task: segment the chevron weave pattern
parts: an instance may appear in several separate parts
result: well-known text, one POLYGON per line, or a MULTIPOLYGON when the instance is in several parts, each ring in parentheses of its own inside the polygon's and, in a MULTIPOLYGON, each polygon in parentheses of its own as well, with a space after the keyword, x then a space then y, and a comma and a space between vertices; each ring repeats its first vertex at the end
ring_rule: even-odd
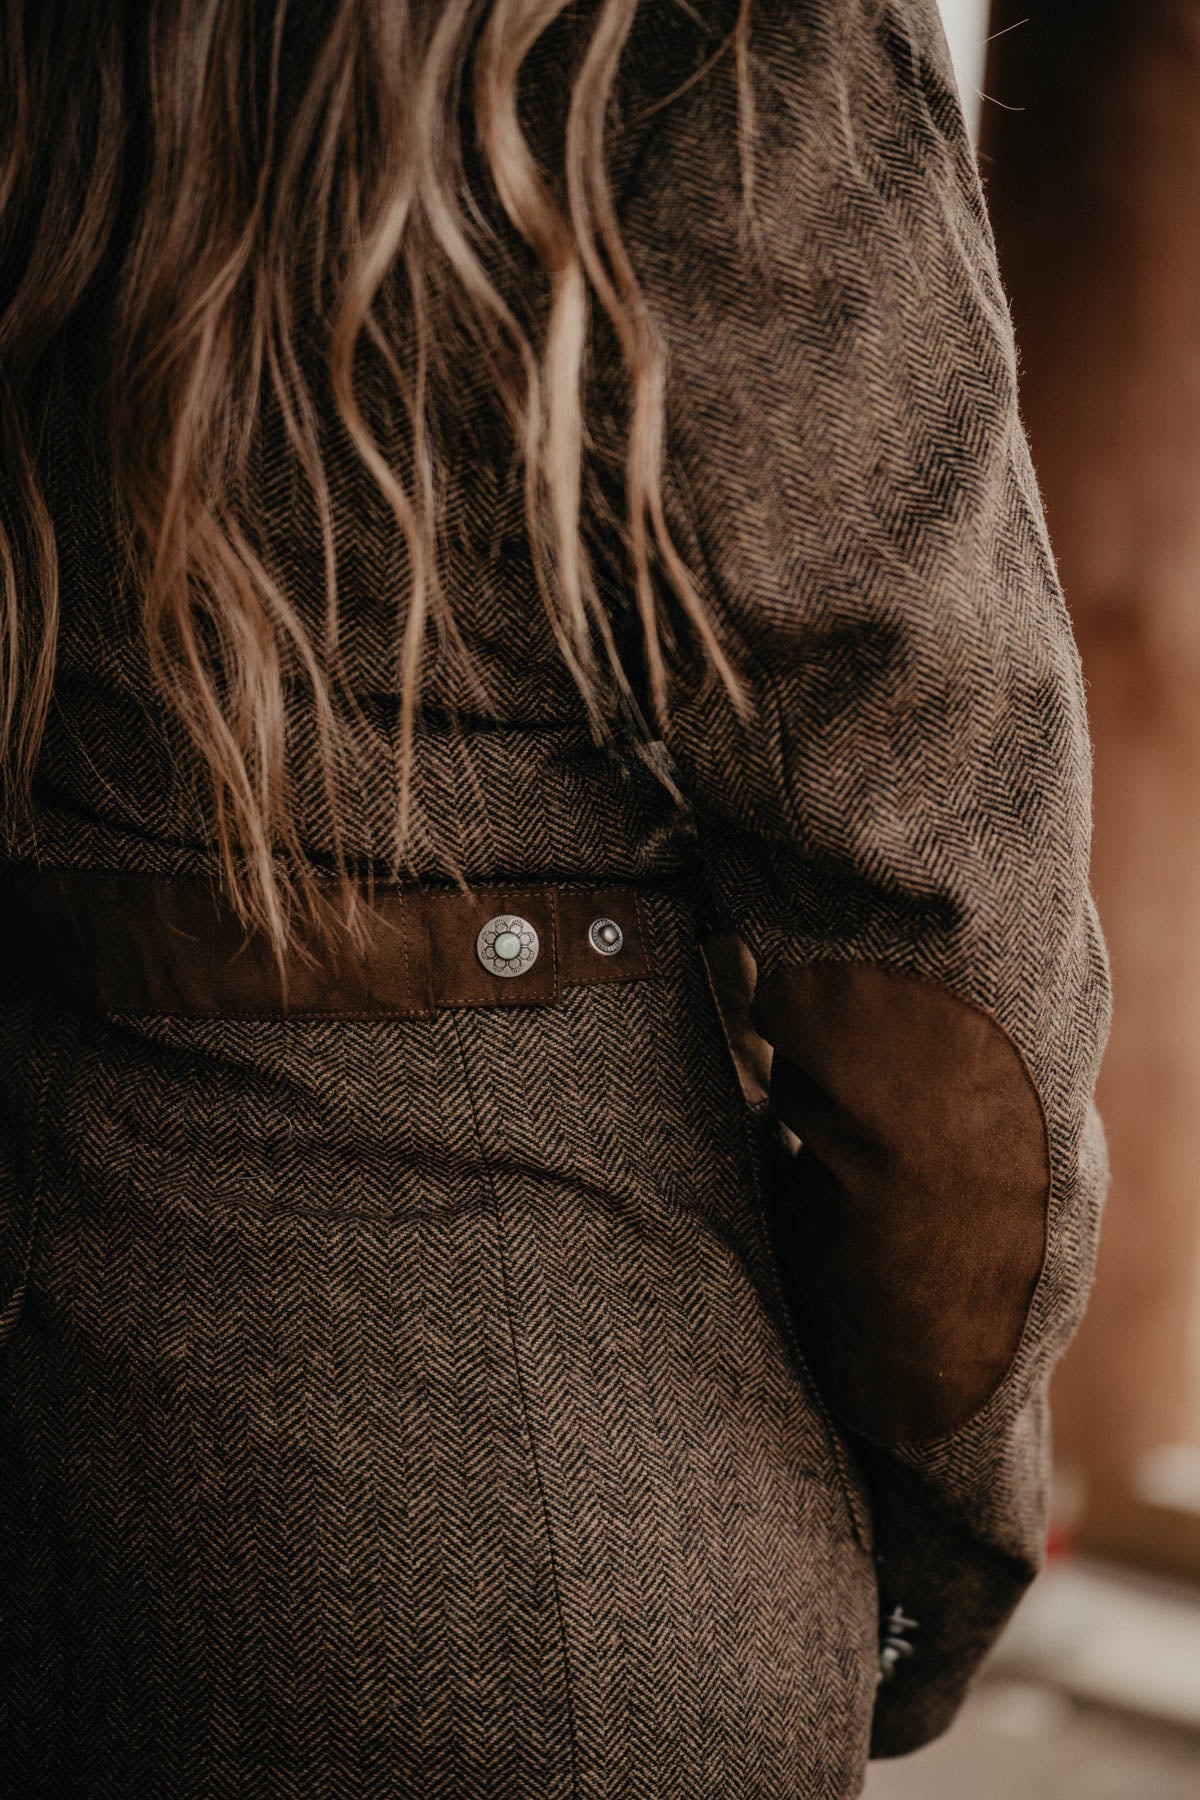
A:
POLYGON ((865 1751, 875 1647, 875 1586, 833 1440, 790 1349, 758 1205, 765 1147, 736 1087, 687 908, 658 898, 647 907, 667 979, 572 991, 560 1005, 493 1017, 465 1008, 410 1022, 78 1019, 28 1006, 21 1064, 46 1095, 31 1272, 4 1365, 3 1474, 6 1677, 0 1700, 2 1794, 745 1795, 851 1792, 865 1751), (857 1723, 831 1736, 830 1714, 857 1723))
MULTIPOLYGON (((901 1750, 938 1730, 1037 1563, 1045 1507, 1045 1382, 1087 1293, 1104 1175, 1103 1143, 1089 1105, 1109 1007, 1102 946, 1087 890, 1089 756, 1080 675, 1018 416, 1010 323, 933 0, 755 0, 750 69, 756 100, 755 226, 742 220, 733 55, 710 59, 735 17, 733 0, 641 7, 612 118, 612 159, 627 242, 667 346, 671 525, 746 675, 756 712, 747 726, 685 666, 666 740, 682 806, 629 745, 598 750, 547 627, 522 539, 520 474, 471 372, 445 398, 450 593, 495 705, 472 713, 452 666, 431 656, 416 761, 417 879, 437 877, 449 852, 472 883, 641 882, 655 978, 567 992, 555 1006, 374 1021, 86 1018, 7 973, 0 1008, 0 1800, 847 1800, 860 1791, 868 1749, 901 1750), (882 964, 985 1010, 1020 1049, 1046 1114, 1053 1174, 1045 1265, 1015 1364, 984 1410, 944 1441, 887 1452, 845 1442, 804 1374, 768 1225, 786 1192, 786 1146, 739 1089, 700 948, 713 921, 741 934, 767 983, 788 966, 829 958, 882 964), (877 1547, 902 1600, 941 1618, 937 1650, 876 1706, 877 1547), (655 882, 692 870, 696 898, 669 897, 655 882)), ((45 406, 42 458, 64 566, 60 667, 31 826, 12 856, 111 871, 212 872, 204 782, 153 695, 81 396, 96 386, 104 319, 88 316, 57 350, 45 406)), ((401 545, 355 463, 332 448, 346 664, 364 712, 354 841, 383 862, 395 796, 395 653, 407 579, 401 545)), ((592 354, 593 534, 621 635, 629 628, 629 577, 598 502, 621 464, 614 347, 598 326, 592 354)), ((275 462, 264 424, 260 522, 278 573, 317 625, 319 540, 275 462)), ((524 107, 530 136, 552 169, 568 66, 595 8, 577 0, 531 58, 524 107)), ((297 701, 293 737, 303 837, 317 860, 331 851, 310 720, 297 701)))

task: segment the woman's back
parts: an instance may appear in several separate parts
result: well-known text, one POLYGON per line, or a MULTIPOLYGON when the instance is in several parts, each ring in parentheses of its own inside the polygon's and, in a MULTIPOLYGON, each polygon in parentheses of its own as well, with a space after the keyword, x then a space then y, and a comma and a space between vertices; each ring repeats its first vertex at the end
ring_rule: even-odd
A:
MULTIPOLYGON (((546 540, 529 531, 531 453, 486 366, 487 333, 419 367, 403 324, 414 286, 383 284, 341 366, 303 310, 291 345, 315 411, 307 425, 269 361, 232 490, 179 488, 195 547, 190 610, 161 599, 158 666, 146 622, 162 569, 113 506, 111 462, 140 471, 168 565, 173 478, 151 436, 112 449, 94 401, 112 378, 107 306, 131 304, 124 244, 154 152, 130 150, 109 260, 34 380, 39 466, 59 559, 55 680, 31 800, 9 829, 12 964, 4 988, 6 1342, 0 1368, 0 1596, 13 1670, 0 1699, 0 1795, 647 1795, 842 1800, 860 1788, 875 1707, 879 1604, 918 1609, 933 1700, 900 1700, 897 1741, 936 1729, 1038 1559, 1044 1375, 1075 1313, 1101 1172, 1086 1106, 1106 1008, 1101 955, 1086 892, 1086 742, 1077 672, 1015 414, 1011 346, 974 174, 931 5, 768 5, 675 9, 593 3, 563 10, 524 63, 521 112, 531 152, 570 211, 568 100, 597 23, 631 27, 602 116, 619 243, 665 352, 666 442, 657 484, 652 341, 628 310, 619 250, 599 223, 589 326, 571 336, 575 270, 555 233, 523 240, 519 157, 511 191, 465 131, 467 172, 497 231, 488 276, 535 340, 559 294, 563 340, 544 370, 546 540), (794 1027, 773 1035, 818 1098, 811 1140, 860 1095, 836 1071, 860 1066, 871 1184, 923 1224, 847 1254, 883 1296, 859 1344, 902 1332, 912 1360, 851 1451, 804 1368, 802 1280, 785 1276, 799 1165, 767 1106, 740 1084, 703 950, 713 925, 739 930, 760 962, 760 1005, 795 995, 794 1027), (270 952, 232 953, 222 823, 250 818, 272 767, 237 657, 267 620, 286 727, 286 809, 263 866, 374 871, 381 934, 346 951, 284 949, 291 1009, 270 952), (547 398, 584 342, 581 629, 571 608, 571 424, 547 398), (440 523, 423 630, 407 635, 424 545, 404 506, 427 493, 440 523), (341 785, 330 791, 327 727, 303 646, 327 653, 341 785), (749 713, 712 673, 701 629, 709 617, 749 691, 749 713), (788 982, 812 968, 852 972, 834 1001, 788 982), (214 606, 232 533, 242 613, 214 606), (971 1194, 979 1229, 953 1241, 955 1191, 971 1194), (936 1319, 934 1399, 921 1362, 926 1315, 936 1319), (428 439, 406 406, 424 369, 428 439), (658 649, 668 655, 671 707, 656 708, 658 649), (411 795, 403 855, 394 856, 400 793, 411 795), (968 1374, 944 1383, 946 1340, 968 1374), (593 686, 571 671, 593 640, 593 686), (1062 1198, 1046 1232, 1050 1164, 1062 1198)), ((279 60, 282 110, 312 44, 301 34, 279 60)))
MULTIPOLYGON (((526 519, 525 473, 495 383, 456 320, 439 320, 451 364, 426 371, 427 453, 438 490, 439 572, 450 628, 432 615, 424 648, 413 774, 414 821, 401 864, 408 874, 438 879, 560 875, 633 876, 679 862, 658 844, 674 810, 670 795, 626 737, 601 752, 539 592, 526 519)), ((108 867, 168 870, 207 865, 212 828, 208 775, 152 676, 142 600, 128 580, 129 540, 114 514, 109 424, 99 399, 111 381, 118 281, 162 138, 135 112, 123 150, 123 208, 85 305, 57 342, 39 397, 40 461, 60 554, 59 693, 42 754, 36 822, 17 826, 13 854, 89 864, 101 840, 108 867)), ((394 857, 404 638, 413 568, 394 500, 347 430, 326 363, 333 305, 319 325, 297 310, 312 304, 295 249, 294 340, 286 346, 314 407, 336 567, 339 669, 347 690, 337 718, 352 770, 348 820, 334 819, 319 752, 318 721, 299 657, 285 655, 295 812, 304 850, 333 867, 340 829, 353 834, 347 848, 384 866, 394 857)), ((325 523, 296 452, 280 396, 266 371, 240 506, 252 543, 314 644, 321 645, 327 606, 325 523)), ((654 110, 726 42, 737 8, 708 19, 638 17, 622 59, 605 154, 610 182, 621 184, 654 128, 654 110)), ((587 396, 595 506, 611 505, 611 517, 585 519, 626 658, 636 671, 633 607, 622 569, 621 352, 594 305, 587 396)), ((365 328, 354 348, 355 401, 382 456, 414 499, 425 472, 416 469, 405 381, 412 382, 411 296, 402 271, 389 277, 375 303, 394 334, 381 352, 365 328)), ((562 162, 567 100, 598 6, 571 4, 540 38, 520 71, 521 120, 529 152, 550 170, 562 162)), ((474 140, 474 103, 468 82, 461 127, 470 190, 491 213, 485 255, 502 297, 544 332, 550 281, 499 205, 474 140)), ((320 8, 305 8, 286 30, 299 36, 280 66, 296 111, 328 33, 320 8)), ((142 322, 142 330, 179 331, 182 304, 170 293, 171 311, 142 322)), ((198 241, 212 225, 179 207, 198 241)), ((232 356, 223 374, 243 374, 232 356)), ((139 66, 134 32, 128 62, 139 66)))

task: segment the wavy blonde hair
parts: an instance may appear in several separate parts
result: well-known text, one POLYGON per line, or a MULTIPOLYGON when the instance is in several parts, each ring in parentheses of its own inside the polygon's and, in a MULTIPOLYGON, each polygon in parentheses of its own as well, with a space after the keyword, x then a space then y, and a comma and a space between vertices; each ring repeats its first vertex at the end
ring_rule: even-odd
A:
MULTIPOLYGON (((664 355, 622 241, 605 165, 605 120, 639 0, 599 0, 568 102, 561 183, 539 169, 518 120, 518 75, 533 46, 567 8, 568 0, 330 0, 301 92, 284 103, 290 0, 131 0, 32 7, 7 0, 2 41, 0 171, 0 422, 10 490, 0 515, 0 761, 7 803, 29 797, 54 682, 59 574, 54 526, 39 482, 30 379, 118 246, 106 411, 113 474, 154 677, 207 766, 223 883, 246 924, 267 933, 278 954, 292 938, 296 902, 314 917, 324 903, 292 818, 285 740, 285 668, 298 669, 312 694, 345 923, 355 929, 340 787, 338 570, 317 399, 297 343, 317 325, 327 385, 343 429, 402 531, 411 568, 399 668, 401 705, 395 869, 408 842, 414 728, 427 630, 462 645, 439 573, 436 455, 428 417, 430 369, 462 353, 462 322, 496 386, 522 461, 527 530, 537 578, 561 653, 601 733, 605 684, 631 695, 581 531, 585 362, 594 301, 613 327, 628 377, 625 526, 656 728, 667 717, 669 636, 653 573, 657 562, 716 675, 741 706, 742 690, 665 520, 662 493, 664 355), (324 548, 324 624, 316 642, 248 527, 255 428, 269 394, 314 507, 324 548), (469 68, 478 147, 501 208, 545 273, 550 297, 540 342, 522 324, 486 269, 487 226, 466 182, 458 114, 469 68), (365 346, 393 386, 411 425, 411 474, 406 484, 369 423, 355 371, 365 346), (126 162, 131 92, 151 127, 145 168, 131 203, 126 162)), ((737 61, 744 200, 749 204, 750 91, 747 70, 748 0, 742 0, 731 42, 737 61)))

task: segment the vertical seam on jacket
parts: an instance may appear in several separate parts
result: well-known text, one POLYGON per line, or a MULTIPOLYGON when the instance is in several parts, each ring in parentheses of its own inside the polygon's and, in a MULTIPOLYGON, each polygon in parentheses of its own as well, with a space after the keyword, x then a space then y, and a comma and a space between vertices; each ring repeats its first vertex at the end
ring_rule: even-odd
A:
POLYGON ((529 1443, 531 1459, 548 1552, 562 1657, 571 1761, 571 1796, 576 1800, 579 1794, 579 1760, 568 1641, 553 1529, 533 1426, 532 1416, 522 1372, 512 1300, 500 1200, 484 1148, 483 1132, 468 1060, 456 1011, 452 1007, 446 1011, 454 1034, 476 1137, 482 1155, 484 1172, 493 1205, 504 1305, 513 1357, 513 1365, 522 1417, 529 1443))

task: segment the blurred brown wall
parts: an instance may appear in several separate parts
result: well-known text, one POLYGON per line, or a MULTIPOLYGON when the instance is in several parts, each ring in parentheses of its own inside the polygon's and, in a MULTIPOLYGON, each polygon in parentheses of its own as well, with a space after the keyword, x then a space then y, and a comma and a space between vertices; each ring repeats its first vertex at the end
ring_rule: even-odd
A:
POLYGON ((1113 1178, 1092 1307, 1058 1381, 1055 1422, 1062 1456, 1089 1472, 1092 1538, 1105 1538, 1104 1511, 1130 1490, 1140 1454, 1164 1443, 1200 1440, 1200 1385, 1196 1365, 1200 1253, 1200 465, 1200 6, 1180 0, 994 0, 980 152, 1021 354, 1023 406, 1084 666, 1095 747, 1094 888, 1113 959, 1116 1018, 1099 1094, 1110 1138, 1113 1178))

